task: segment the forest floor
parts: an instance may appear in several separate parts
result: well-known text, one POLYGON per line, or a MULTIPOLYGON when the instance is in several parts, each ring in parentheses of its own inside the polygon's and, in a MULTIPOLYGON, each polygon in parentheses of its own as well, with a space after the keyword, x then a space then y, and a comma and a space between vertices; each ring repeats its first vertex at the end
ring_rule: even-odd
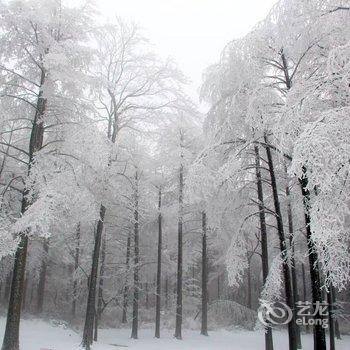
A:
MULTIPOLYGON (((262 331, 257 331, 253 332, 236 330, 232 331, 220 330, 211 332, 209 337, 199 335, 198 331, 188 330, 183 331, 183 341, 176 340, 172 336, 172 331, 163 331, 160 339, 153 338, 153 330, 149 329, 141 329, 139 332, 139 340, 134 340, 130 339, 130 329, 107 329, 105 330, 100 330, 99 338, 99 342, 94 344, 93 350, 109 350, 122 349, 125 347, 135 350, 225 350, 264 350, 264 339, 262 331)), ((78 350, 81 339, 81 335, 70 329, 58 326, 39 320, 23 320, 21 324, 21 332, 20 336, 21 350, 78 350)), ((283 331, 274 331, 275 350, 283 350, 287 349, 287 334, 283 331)), ((342 340, 337 341, 336 346, 336 350, 346 350, 350 349, 350 336, 343 336, 342 340)), ((303 349, 308 350, 312 350, 312 335, 303 335, 303 349)), ((5 324, 5 318, 0 318, 0 330, 1 338, 3 333, 5 324)))

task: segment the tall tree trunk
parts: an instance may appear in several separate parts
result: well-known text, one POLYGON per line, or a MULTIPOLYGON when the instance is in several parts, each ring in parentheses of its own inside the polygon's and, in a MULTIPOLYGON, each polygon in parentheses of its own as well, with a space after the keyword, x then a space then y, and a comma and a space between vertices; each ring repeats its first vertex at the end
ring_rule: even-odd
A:
MULTIPOLYGON (((100 209, 100 216, 97 227, 95 238, 93 254, 91 271, 89 279, 89 288, 83 335, 81 346, 89 350, 93 341, 94 321, 96 313, 96 295, 97 279, 100 253, 106 208, 102 203, 100 209)), ((114 144, 115 144, 119 130, 119 118, 118 109, 115 103, 115 97, 108 88, 108 92, 114 106, 113 118, 109 118, 108 125, 107 137, 114 144)), ((113 159, 109 158, 107 167, 110 167, 113 159)))
POLYGON ((201 335, 208 336, 207 325, 207 318, 208 296, 208 288, 207 290, 208 273, 207 266, 208 268, 207 259, 207 221, 206 214, 203 210, 202 215, 202 290, 201 303, 202 313, 201 311, 202 316, 201 323, 201 335))
MULTIPOLYGON (((303 263, 301 264, 302 270, 303 287, 303 299, 304 303, 308 301, 307 292, 306 278, 305 267, 303 263)), ((309 326, 307 323, 305 326, 306 332, 309 332, 309 326)))
POLYGON ((252 278, 251 274, 251 270, 250 261, 248 262, 247 275, 247 307, 250 309, 252 309, 252 287, 251 278, 252 278))
MULTIPOLYGON (((289 268, 287 250, 287 246, 284 231, 282 216, 278 194, 278 190, 277 185, 275 174, 271 150, 267 145, 266 151, 270 176, 272 189, 276 221, 279 240, 279 246, 283 263, 283 271, 285 291, 286 301, 287 305, 292 311, 294 307, 290 273, 289 268)), ((294 314, 291 321, 288 324, 289 346, 289 350, 297 350, 297 344, 294 314)), ((265 144, 268 145, 268 138, 266 134, 264 136, 265 144)))
POLYGON ((330 285, 328 292, 327 293, 328 313, 328 317, 329 337, 329 341, 330 345, 329 349, 331 350, 335 350, 335 331, 333 313, 333 302, 332 289, 330 285))
POLYGON ((104 273, 105 267, 106 245, 106 239, 105 234, 102 239, 101 260, 100 268, 99 281, 98 295, 97 308, 95 316, 95 324, 94 341, 97 341, 98 335, 98 326, 102 315, 103 299, 103 295, 104 273))
MULTIPOLYGON (((74 266, 74 274, 76 274, 79 266, 80 252, 80 224, 79 222, 76 229, 75 246, 74 266)), ((73 283, 73 293, 72 308, 71 312, 72 314, 73 319, 74 318, 76 314, 77 291, 77 283, 76 276, 74 276, 73 283)))
POLYGON ((184 187, 183 170, 184 172, 182 162, 180 166, 179 177, 179 196, 178 201, 179 205, 178 220, 178 245, 177 274, 177 278, 176 297, 177 295, 176 304, 176 312, 175 337, 180 340, 182 339, 182 284, 183 262, 183 185, 184 187))
MULTIPOLYGON (((341 339, 340 329, 339 326, 339 322, 337 317, 334 317, 334 321, 335 333, 336 338, 339 340, 341 339)), ((337 296, 336 295, 336 291, 333 285, 331 285, 332 293, 333 309, 334 311, 334 305, 336 305, 337 296)))
POLYGON ((8 303, 9 302, 9 298, 11 289, 11 285, 13 272, 12 269, 7 275, 6 277, 4 293, 3 300, 4 304, 8 303))
POLYGON ((133 308, 132 329, 131 338, 136 339, 138 338, 138 319, 139 297, 139 211, 138 207, 139 203, 138 184, 139 179, 138 178, 138 173, 137 169, 135 173, 135 177, 134 210, 134 279, 133 294, 134 292, 133 301, 133 308))
POLYGON ((148 309, 149 309, 149 283, 147 282, 145 282, 145 308, 148 309))
MULTIPOLYGON (((311 236, 311 220, 309 211, 310 199, 310 193, 308 189, 308 181, 306 167, 303 167, 303 176, 299 181, 301 185, 302 194, 303 198, 306 232, 307 244, 309 255, 309 263, 311 282, 311 287, 313 303, 315 305, 318 303, 322 303, 321 282, 319 269, 318 266, 318 255, 311 236)), ((315 324, 313 329, 314 337, 314 350, 326 350, 326 341, 325 330, 322 326, 322 316, 317 308, 314 316, 315 324)))
POLYGON ((169 300, 169 284, 168 275, 166 275, 165 282, 165 308, 168 309, 169 305, 168 306, 169 300))
POLYGON ((220 274, 218 274, 217 279, 217 300, 220 300, 221 298, 221 289, 220 278, 220 274))
POLYGON ((94 321, 95 315, 96 291, 97 280, 99 261, 100 250, 106 209, 104 205, 101 205, 100 210, 100 218, 98 222, 95 237, 92 261, 91 271, 89 281, 88 292, 88 296, 84 327, 82 343, 82 347, 89 350, 93 340, 94 321))
MULTIPOLYGON (((267 234, 265 213, 264 198, 260 165, 260 157, 259 150, 258 146, 254 146, 256 175, 257 184, 259 217, 260 225, 261 239, 261 251, 262 267, 263 281, 263 285, 265 285, 268 275, 269 271, 268 260, 268 253, 267 234)), ((270 326, 265 329, 265 350, 273 350, 273 343, 272 330, 270 326)))
POLYGON ((28 288, 28 271, 26 271, 25 274, 24 284, 23 289, 22 306, 22 311, 24 311, 26 307, 27 292, 28 288))
POLYGON ((301 264, 302 270, 303 287, 303 300, 304 302, 307 301, 307 289, 306 280, 305 267, 303 263, 301 264))
POLYGON ((127 243, 126 248, 126 272, 125 283, 123 291, 123 305, 122 322, 123 324, 127 323, 127 313, 128 301, 129 287, 128 283, 129 283, 128 277, 129 273, 130 261, 130 252, 131 240, 130 231, 128 231, 127 243))
MULTIPOLYGON (((297 280, 296 270, 295 255, 294 234, 293 219, 291 203, 290 194, 290 189, 287 184, 285 189, 287 200, 287 210, 288 222, 289 236, 290 250, 289 250, 291 270, 292 283, 293 297, 293 309, 294 321, 297 322, 297 303, 299 300, 297 280)), ((299 326, 295 322, 295 329, 297 346, 298 350, 302 348, 301 341, 301 337, 300 330, 299 326)), ((287 175, 287 170, 285 166, 285 172, 287 175)))
POLYGON ((191 268, 192 272, 191 288, 192 290, 192 296, 195 297, 196 293, 196 280, 195 276, 196 276, 195 266, 196 268, 195 263, 194 263, 191 268))
POLYGON ((33 281, 32 280, 31 285, 30 292, 31 290, 30 296, 30 300, 29 302, 30 310, 32 305, 33 305, 34 295, 34 290, 35 290, 33 281))
MULTIPOLYGON (((15 255, 13 271, 9 304, 8 308, 6 326, 2 346, 2 350, 19 350, 19 330, 23 291, 23 287, 26 264, 28 241, 27 231, 19 233, 19 243, 15 255)), ((30 174, 34 153, 40 150, 43 144, 44 126, 43 116, 46 108, 46 100, 43 96, 43 92, 42 88, 44 84, 46 75, 45 69, 41 71, 40 88, 31 133, 29 145, 29 152, 28 175, 30 174)), ((24 189, 21 206, 21 214, 25 213, 31 204, 28 200, 29 189, 24 189)))
POLYGON ((49 247, 48 240, 44 238, 43 247, 44 255, 42 261, 39 277, 38 288, 37 299, 37 303, 36 314, 39 315, 42 313, 43 309, 45 290, 46 279, 47 267, 47 258, 49 247))
POLYGON ((161 274, 162 252, 162 215, 161 211, 162 199, 162 192, 161 187, 159 187, 158 196, 158 244, 157 265, 157 269, 156 292, 156 315, 155 332, 155 336, 156 338, 160 338, 160 322, 161 300, 161 274))

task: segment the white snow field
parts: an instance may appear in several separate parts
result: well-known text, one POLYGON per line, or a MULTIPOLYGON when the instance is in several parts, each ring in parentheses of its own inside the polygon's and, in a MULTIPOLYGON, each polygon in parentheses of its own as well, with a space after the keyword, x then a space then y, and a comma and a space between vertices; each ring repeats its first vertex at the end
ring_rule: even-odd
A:
MULTIPOLYGON (((139 332, 139 340, 134 340, 130 339, 130 329, 108 329, 104 330, 100 330, 99 341, 93 345, 93 350, 111 350, 127 348, 138 350, 239 350, 264 350, 264 340, 262 331, 248 331, 238 330, 230 331, 224 330, 212 331, 208 337, 199 335, 199 331, 187 330, 183 331, 183 340, 181 341, 174 339, 170 330, 162 332, 160 340, 153 338, 153 329, 141 329, 139 332)), ((21 346, 21 350, 80 350, 79 346, 81 339, 81 335, 69 329, 59 326, 54 326, 50 323, 39 320, 22 320, 20 338, 21 346)), ((285 350, 288 348, 287 343, 287 333, 283 331, 274 331, 274 338, 275 350, 285 350)), ((337 341, 336 346, 336 350, 346 350, 350 349, 350 336, 343 336, 341 340, 337 341)), ((308 350, 313 350, 311 335, 303 335, 303 349, 308 350)), ((4 331, 5 318, 0 318, 1 339, 4 331)))

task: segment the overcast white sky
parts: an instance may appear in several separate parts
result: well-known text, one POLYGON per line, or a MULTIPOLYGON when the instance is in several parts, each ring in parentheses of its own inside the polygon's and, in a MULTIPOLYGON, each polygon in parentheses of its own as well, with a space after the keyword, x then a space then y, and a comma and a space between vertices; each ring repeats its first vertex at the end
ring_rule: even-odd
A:
POLYGON ((133 20, 143 28, 145 36, 155 45, 155 50, 163 57, 172 57, 177 63, 180 69, 191 79, 190 94, 195 98, 200 85, 202 72, 209 65, 217 61, 221 51, 226 43, 247 33, 255 24, 266 16, 276 0, 95 0, 103 15, 110 16, 116 14, 123 18, 133 20))

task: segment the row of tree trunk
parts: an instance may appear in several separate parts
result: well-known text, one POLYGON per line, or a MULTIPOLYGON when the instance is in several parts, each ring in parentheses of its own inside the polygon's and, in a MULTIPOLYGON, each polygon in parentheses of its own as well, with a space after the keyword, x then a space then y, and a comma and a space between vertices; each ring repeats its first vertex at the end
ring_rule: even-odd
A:
MULTIPOLYGON (((105 252, 105 240, 103 236, 103 221, 105 216, 106 208, 101 204, 100 217, 96 229, 88 293, 87 305, 82 346, 89 350, 93 340, 93 331, 95 325, 95 341, 97 338, 98 322, 102 313, 102 298, 105 252), (101 243, 102 249, 97 305, 96 310, 96 294, 101 243)), ((294 311, 298 295, 297 281, 295 267, 293 241, 293 226, 291 206, 288 201, 288 214, 290 263, 287 254, 287 240, 285 234, 272 155, 267 134, 265 134, 266 155, 274 203, 275 214, 281 254, 283 261, 283 270, 285 285, 286 304, 294 311)), ((19 323, 20 311, 18 307, 21 303, 24 279, 25 258, 28 241, 27 236, 23 233, 15 258, 9 305, 9 313, 4 340, 3 350, 9 350, 18 349, 18 334, 16 338, 19 323)), ((311 280, 313 303, 322 301, 320 273, 317 264, 317 254, 311 239, 310 219, 308 209, 310 194, 307 188, 307 169, 303 168, 304 176, 300 180, 305 210, 305 218, 311 280)), ((182 298, 183 204, 184 169, 181 164, 179 175, 179 209, 178 232, 178 252, 176 317, 175 338, 182 339, 182 298)), ((139 232, 138 189, 139 176, 137 170, 135 174, 134 213, 134 254, 133 269, 134 273, 132 333, 132 338, 137 338, 138 334, 139 276, 139 232)), ((260 162, 259 148, 256 144, 255 149, 256 179, 259 204, 259 213, 261 236, 261 248, 263 279, 265 284, 268 273, 268 259, 267 236, 264 200, 260 162)), ((207 233, 206 215, 203 211, 202 216, 202 307, 201 311, 202 317, 201 334, 207 335, 207 305, 208 301, 207 284, 207 233)), ((161 273, 162 230, 161 199, 163 195, 159 187, 158 200, 158 251, 157 268, 155 337, 160 338, 161 273)), ((289 349, 294 350, 301 347, 300 332, 295 322, 296 314, 294 313, 292 322, 288 325, 289 339, 289 349)), ((39 280, 37 312, 42 313, 45 287, 45 279, 47 267, 46 259, 43 259, 39 280)), ((320 322, 315 322, 314 331, 315 349, 322 350, 326 349, 325 332, 320 322)), ((267 327, 265 338, 266 350, 273 350, 272 329, 267 327)), ((80 226, 76 232, 77 245, 75 255, 75 269, 78 268, 79 258, 80 226)), ((33 151, 41 148, 42 138, 40 130, 33 130, 32 134, 38 137, 37 143, 33 143, 33 151)), ((126 316, 128 287, 126 282, 124 290, 123 322, 126 322, 126 316)), ((73 293, 72 314, 75 315, 76 307, 77 286, 75 281, 73 287, 73 293)), ((126 267, 130 264, 131 237, 129 235, 127 242, 126 267)), ((332 321, 329 326, 331 334, 335 333, 336 323, 332 321)), ((46 256, 49 248, 47 239, 43 245, 46 256)), ((28 204, 24 196, 22 207, 24 212, 28 204)), ((328 293, 329 302, 333 300, 332 291, 328 293)), ((290 194, 288 185, 285 192, 288 199, 290 194)), ((334 349, 334 337, 331 337, 331 348, 334 349)), ((315 320, 323 318, 316 312, 315 320)))
MULTIPOLYGON (((22 303, 24 286, 24 278, 26 266, 28 243, 28 232, 22 232, 18 235, 20 240, 15 254, 10 296, 5 332, 2 346, 2 350, 19 350, 19 329, 22 303)), ((46 74, 45 69, 41 69, 41 73, 37 103, 35 107, 35 113, 31 131, 29 146, 29 153, 28 169, 27 173, 30 174, 33 161, 34 154, 42 148, 43 144, 44 131, 43 116, 45 112, 47 101, 43 94, 43 87, 45 82, 46 74)), ((21 210, 21 214, 25 213, 31 204, 28 199, 28 191, 26 188, 23 192, 21 210)))
MULTIPOLYGON (((292 211, 290 200, 290 191, 288 185, 286 186, 287 210, 289 237, 289 246, 288 248, 286 238, 281 210, 280 202, 271 149, 269 145, 268 135, 264 134, 264 144, 266 152, 270 186, 272 191, 274 207, 274 214, 276 221, 280 252, 283 262, 283 272, 286 302, 288 306, 293 312, 292 321, 288 324, 289 344, 289 350, 301 349, 301 343, 300 330, 296 323, 297 313, 296 304, 299 300, 297 280, 294 255, 294 233, 292 211)), ((307 248, 309 252, 309 263, 312 299, 314 305, 322 302, 321 280, 319 268, 317 263, 318 259, 316 250, 311 237, 311 233, 309 207, 310 194, 307 187, 308 184, 306 168, 304 166, 303 170, 304 176, 299 180, 303 197, 305 220, 305 225, 307 240, 307 248)), ((261 237, 260 236, 263 280, 265 284, 268 273, 268 259, 267 236, 264 199, 260 161, 259 147, 255 144, 254 149, 255 156, 256 178, 260 227, 261 237)), ((313 327, 314 337, 314 350, 326 350, 326 343, 325 330, 322 326, 322 316, 319 310, 315 310, 315 326, 313 327)), ((272 330, 268 326, 265 333, 265 350, 273 350, 272 330)), ((330 323, 330 341, 331 349, 334 349, 334 325, 337 323, 332 319, 330 323)), ((305 269, 302 265, 303 270, 304 286, 304 300, 306 300, 306 292, 305 269)), ((332 313, 332 306, 334 301, 330 291, 329 295, 330 313, 332 313)))

